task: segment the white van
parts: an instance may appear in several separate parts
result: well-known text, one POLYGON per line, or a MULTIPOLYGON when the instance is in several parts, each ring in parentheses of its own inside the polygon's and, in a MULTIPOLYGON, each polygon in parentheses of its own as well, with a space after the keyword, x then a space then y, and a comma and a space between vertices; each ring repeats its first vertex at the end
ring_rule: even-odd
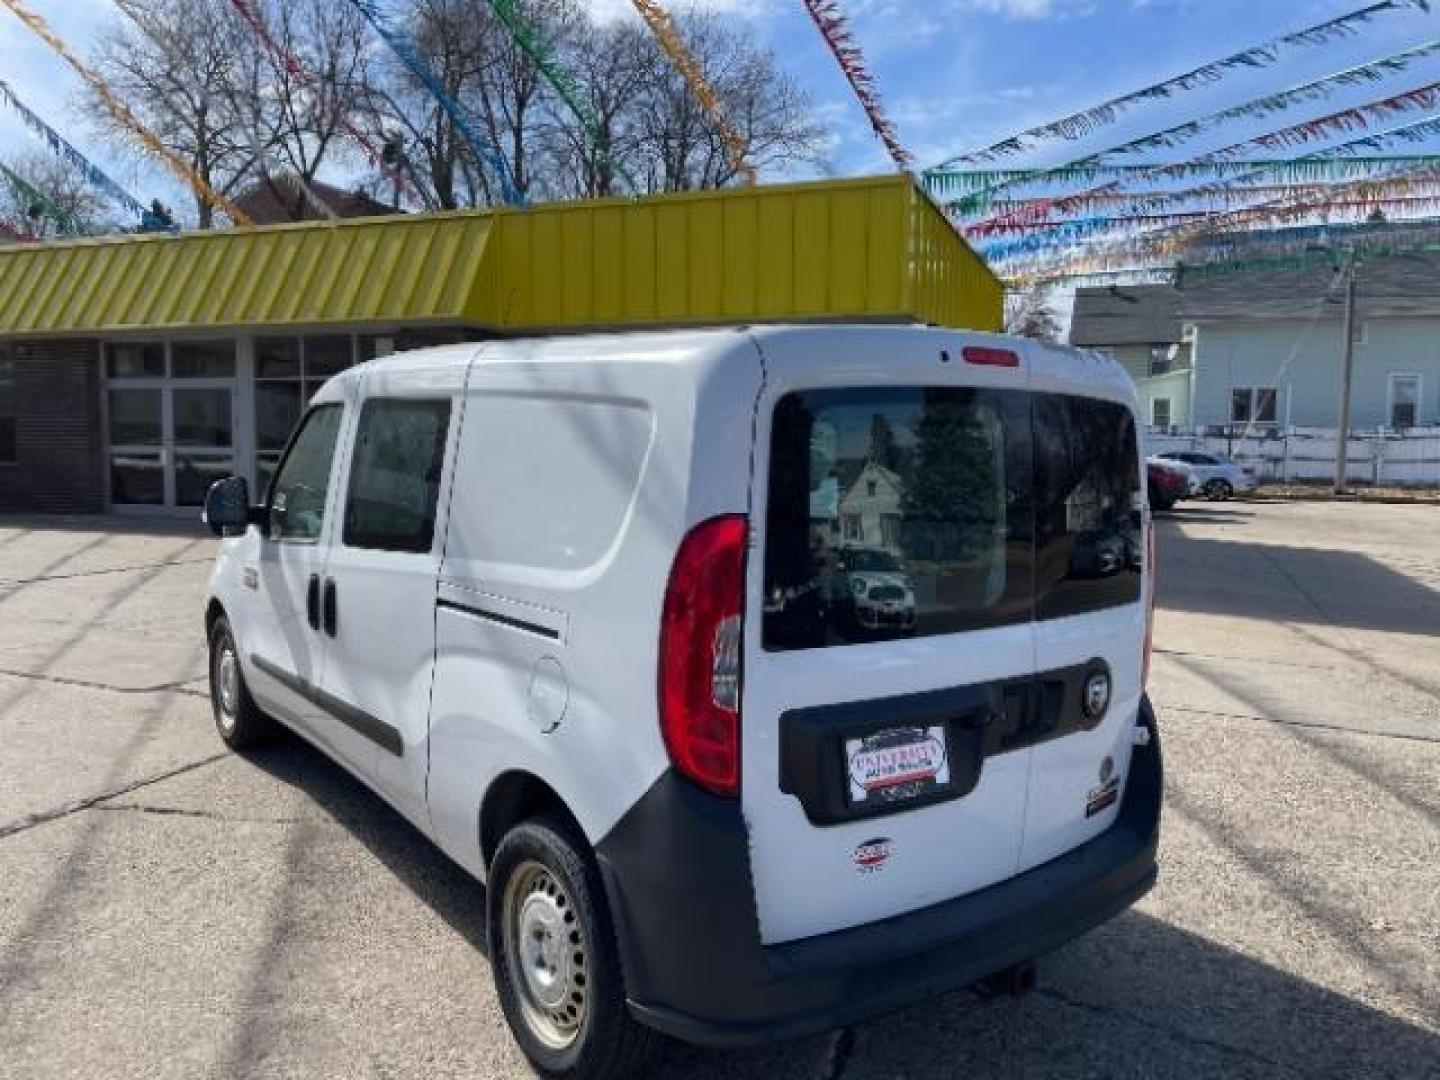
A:
POLYGON ((227 534, 210 586, 206 617, 215 718, 223 740, 240 748, 281 722, 335 757, 486 885, 489 954, 504 1013, 528 1059, 543 1077, 611 1077, 640 1069, 662 1033, 699 1043, 732 1046, 839 1027, 1014 969, 1123 910, 1153 885, 1161 787, 1160 746, 1144 690, 1152 580, 1133 384, 1117 364, 1093 354, 989 335, 900 326, 798 326, 512 340, 426 350, 370 363, 333 378, 313 399, 258 507, 239 478, 219 482, 206 503, 210 526, 227 534), (862 617, 841 596, 887 588, 862 617), (854 551, 887 570, 860 574, 854 551))

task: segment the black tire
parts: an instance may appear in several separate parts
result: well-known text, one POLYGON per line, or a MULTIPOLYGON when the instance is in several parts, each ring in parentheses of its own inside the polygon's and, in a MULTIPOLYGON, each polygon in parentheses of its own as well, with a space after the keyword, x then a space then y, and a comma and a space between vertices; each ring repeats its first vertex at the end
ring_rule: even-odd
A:
POLYGON ((1203 489, 1209 501, 1226 501, 1233 497, 1234 490, 1230 482, 1222 478, 1213 478, 1205 483, 1203 489))
POLYGON ((487 888, 487 935, 493 975, 502 1009, 516 1041, 536 1072, 548 1080, 610 1080, 642 1074, 660 1051, 662 1036, 634 1021, 626 1006, 623 974, 602 881, 587 846, 567 821, 555 814, 522 822, 503 837, 491 863, 487 888), (553 943, 561 946, 551 955, 549 926, 557 931, 553 943))
POLYGON ((209 682, 212 711, 218 734, 229 748, 239 750, 255 745, 272 736, 275 730, 275 722, 258 707, 248 692, 239 662, 238 648, 227 619, 221 615, 211 627, 209 647, 209 682))

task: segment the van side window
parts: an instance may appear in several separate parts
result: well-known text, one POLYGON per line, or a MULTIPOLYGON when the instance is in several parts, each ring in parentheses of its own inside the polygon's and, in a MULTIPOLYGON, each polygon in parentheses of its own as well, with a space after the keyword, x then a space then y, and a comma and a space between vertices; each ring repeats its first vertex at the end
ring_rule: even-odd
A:
POLYGON ((271 539, 312 542, 319 539, 323 526, 332 466, 343 410, 338 403, 313 408, 303 420, 271 484, 268 498, 271 539))
POLYGON ((427 552, 432 548, 437 504, 451 409, 449 400, 373 399, 364 403, 358 424, 344 518, 343 542, 347 547, 406 552, 427 552))
POLYGON ((1036 593, 1037 619, 1054 619, 1140 601, 1143 545, 1137 499, 1141 488, 1134 417, 1124 405, 1076 396, 1038 393, 1034 402, 1036 494, 1036 593))

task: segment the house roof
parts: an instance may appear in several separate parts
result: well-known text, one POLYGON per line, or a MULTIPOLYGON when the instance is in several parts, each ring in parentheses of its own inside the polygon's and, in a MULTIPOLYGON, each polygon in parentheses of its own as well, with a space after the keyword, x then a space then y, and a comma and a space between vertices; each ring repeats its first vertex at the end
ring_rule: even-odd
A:
POLYGON ((921 322, 957 328, 999 329, 1002 301, 1001 283, 928 197, 905 175, 442 214, 411 215, 158 236, 133 236, 10 246, 0 249, 0 337, 243 327, 447 323, 529 332, 561 329, 825 319, 921 322))
MULTIPOLYGON (((1261 268, 1224 273, 1187 275, 1181 280, 1182 306, 1186 321, 1198 323, 1221 321, 1340 317, 1343 310, 1334 255, 1324 255, 1296 268, 1261 268)), ((1434 315, 1440 308, 1440 255, 1420 253, 1362 256, 1356 270, 1356 306, 1358 318, 1434 315)))
MULTIPOLYGON (((272 182, 261 181, 252 185, 233 199, 233 203, 257 225, 273 224, 324 219, 325 215, 316 208, 292 175, 276 176, 272 182)), ((308 188, 340 218, 377 217, 400 213, 397 208, 386 204, 361 191, 346 190, 314 179, 308 188)))
POLYGON ((1169 285, 1144 285, 1140 286, 1112 286, 1078 289, 1075 297, 1069 343, 1081 346, 1109 346, 1133 344, 1166 344, 1179 342, 1181 337, 1181 313, 1180 294, 1169 285))

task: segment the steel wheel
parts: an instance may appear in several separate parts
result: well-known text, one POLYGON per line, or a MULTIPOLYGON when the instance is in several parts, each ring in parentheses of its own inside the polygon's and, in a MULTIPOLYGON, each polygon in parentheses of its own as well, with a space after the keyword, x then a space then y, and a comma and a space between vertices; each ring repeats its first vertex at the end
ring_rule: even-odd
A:
POLYGON ((223 734, 233 735, 237 723, 240 706, 240 683, 239 664, 232 637, 226 632, 218 641, 212 657, 211 682, 217 724, 223 734))
POLYGON ((536 1037, 551 1050, 563 1050, 574 1044, 586 1019, 588 1003, 587 945, 573 899, 557 876, 539 862, 528 859, 517 868, 506 883, 501 918, 507 964, 519 977, 515 980, 524 1021, 536 1037))

